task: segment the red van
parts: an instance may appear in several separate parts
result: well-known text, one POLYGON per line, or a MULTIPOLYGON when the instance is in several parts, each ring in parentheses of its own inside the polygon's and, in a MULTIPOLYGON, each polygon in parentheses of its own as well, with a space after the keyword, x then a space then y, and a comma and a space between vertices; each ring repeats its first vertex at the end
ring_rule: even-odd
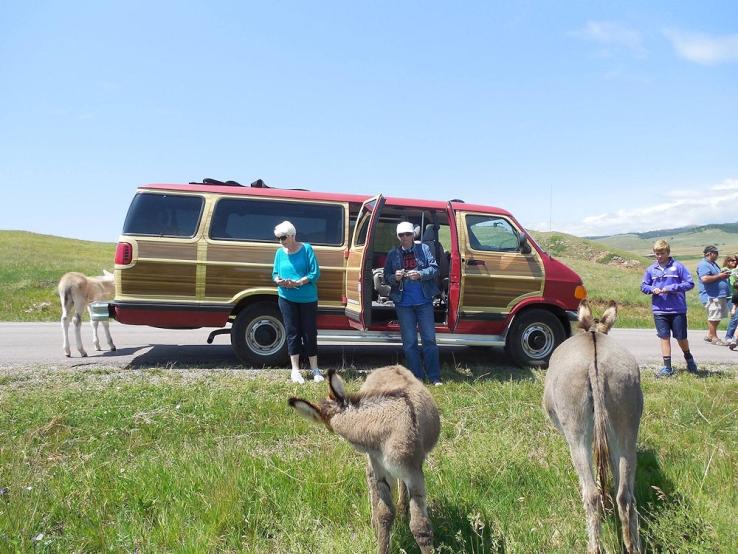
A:
POLYGON ((394 231, 399 221, 411 221, 416 227, 416 240, 427 243, 438 262, 440 294, 434 301, 438 345, 502 346, 519 366, 545 366, 554 348, 569 336, 579 301, 587 295, 579 275, 542 250, 508 211, 499 208, 453 200, 447 202, 267 188, 260 180, 250 186, 204 179, 203 183, 146 185, 139 188, 128 211, 115 256, 116 295, 109 311, 121 323, 170 328, 219 327, 212 334, 228 332, 236 355, 246 364, 259 367, 283 364, 287 360, 286 335, 277 304, 277 293, 270 274, 277 245, 272 232, 275 225, 287 219, 296 226, 298 240, 311 243, 321 266, 318 325, 320 342, 357 344, 401 342, 394 307, 380 275, 386 253, 398 243, 394 231))

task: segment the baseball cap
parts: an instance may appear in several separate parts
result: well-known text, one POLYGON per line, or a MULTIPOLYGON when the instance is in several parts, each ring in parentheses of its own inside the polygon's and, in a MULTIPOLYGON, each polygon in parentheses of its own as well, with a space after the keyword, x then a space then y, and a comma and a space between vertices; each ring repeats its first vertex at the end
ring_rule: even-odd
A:
POLYGON ((705 247, 703 251, 703 254, 707 254, 712 252, 717 253, 718 253, 718 251, 717 247, 712 245, 709 245, 705 247))
POLYGON ((414 233, 414 227, 412 223, 405 221, 403 221, 397 225, 396 232, 398 236, 402 233, 414 233))

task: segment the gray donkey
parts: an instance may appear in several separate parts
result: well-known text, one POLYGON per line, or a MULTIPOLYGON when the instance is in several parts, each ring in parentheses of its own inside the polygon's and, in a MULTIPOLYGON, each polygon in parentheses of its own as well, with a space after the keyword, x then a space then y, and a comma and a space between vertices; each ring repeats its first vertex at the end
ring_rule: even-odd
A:
POLYGON ((433 534, 426 506, 425 484, 422 466, 426 456, 436 444, 440 431, 440 419, 436 404, 424 385, 403 367, 396 365, 373 370, 357 394, 345 394, 343 380, 333 369, 328 372, 329 397, 316 405, 298 398, 290 398, 289 403, 299 414, 310 421, 324 425, 348 441, 357 450, 367 454, 368 459, 366 473, 372 511, 372 524, 378 538, 378 553, 383 554, 390 552, 390 533, 395 514, 391 488, 392 479, 398 479, 400 510, 406 513, 409 493, 410 529, 422 553, 433 553, 433 534))
POLYGON ((579 478, 587 518, 588 540, 588 553, 599 552, 600 519, 606 488, 608 458, 613 475, 624 546, 627 552, 640 552, 640 540, 634 490, 636 463, 636 443, 643 406, 639 367, 633 355, 607 335, 617 316, 617 306, 612 300, 600 320, 593 319, 588 301, 583 300, 578 309, 579 326, 585 331, 566 340, 553 353, 546 376, 543 405, 551 421, 565 437, 568 443, 573 463, 579 478), (592 472, 593 450, 596 473, 592 472))

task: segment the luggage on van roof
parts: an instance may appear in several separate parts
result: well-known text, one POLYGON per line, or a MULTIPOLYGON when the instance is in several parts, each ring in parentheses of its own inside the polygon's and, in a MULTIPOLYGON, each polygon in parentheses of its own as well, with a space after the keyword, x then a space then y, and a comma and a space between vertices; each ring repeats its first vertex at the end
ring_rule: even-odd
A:
MULTIPOLYGON (((232 180, 222 181, 211 178, 205 178, 200 182, 194 181, 190 181, 189 184, 197 185, 198 184, 204 184, 216 186, 226 186, 243 187, 245 186, 236 181, 232 180)), ((268 189, 275 188, 268 186, 262 179, 258 179, 248 185, 253 188, 263 188, 268 189)), ((307 191, 307 189, 299 188, 294 189, 288 189, 290 190, 307 191)))

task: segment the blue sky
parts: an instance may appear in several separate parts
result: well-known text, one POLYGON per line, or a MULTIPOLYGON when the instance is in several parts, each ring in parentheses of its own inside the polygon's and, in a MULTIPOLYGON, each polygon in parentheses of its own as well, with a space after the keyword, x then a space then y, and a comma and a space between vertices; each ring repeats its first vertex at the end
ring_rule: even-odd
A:
POLYGON ((250 182, 260 177, 272 186, 438 199, 456 198, 510 209, 527 228, 587 234, 605 234, 738 220, 738 3, 731 2, 208 2, 71 2, 1 2, 0 48, 0 181, 6 197, 0 205, 0 229, 19 229, 92 240, 116 241, 136 186, 156 182, 184 182, 209 177, 250 182))

